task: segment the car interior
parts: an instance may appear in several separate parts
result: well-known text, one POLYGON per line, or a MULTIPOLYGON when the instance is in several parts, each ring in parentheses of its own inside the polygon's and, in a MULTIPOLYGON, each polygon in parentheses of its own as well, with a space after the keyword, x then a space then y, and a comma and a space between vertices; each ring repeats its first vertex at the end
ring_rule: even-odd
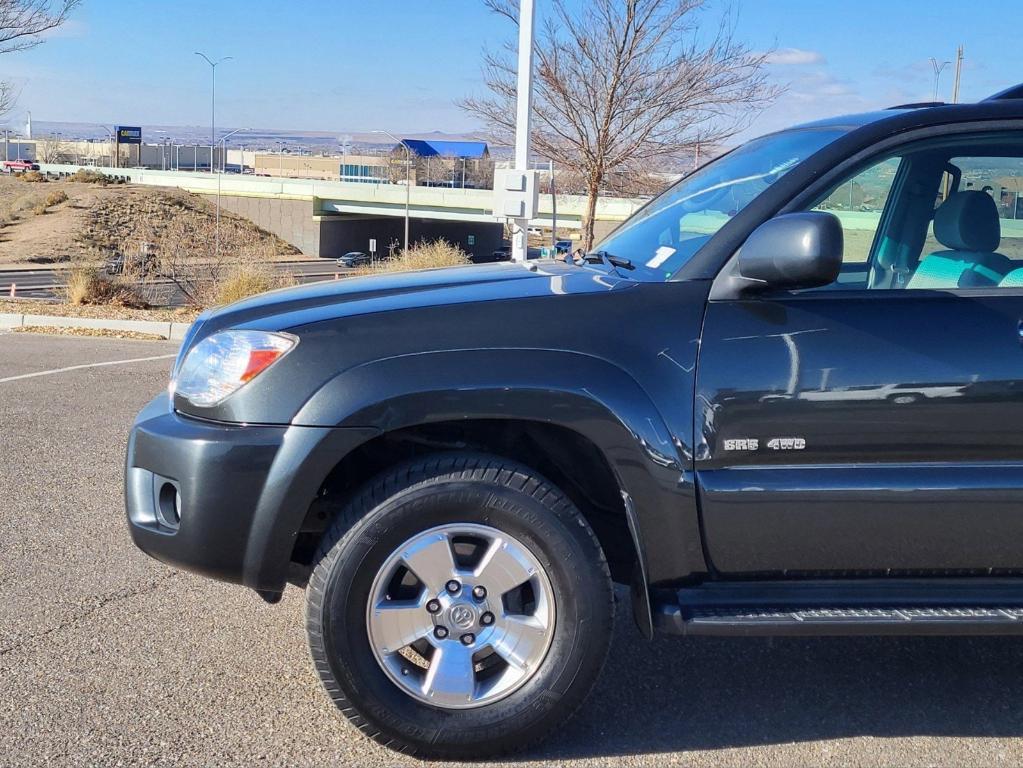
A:
POLYGON ((1023 141, 988 138, 965 144, 959 142, 905 152, 886 166, 895 172, 890 179, 877 170, 883 165, 876 163, 832 190, 815 208, 837 214, 846 230, 847 254, 839 280, 826 289, 887 289, 936 290, 1006 288, 1023 286, 1023 253, 1015 253, 1023 239, 1023 161, 1023 141), (867 258, 848 253, 850 241, 864 233, 852 221, 872 213, 878 217, 867 258), (1014 228, 1007 243, 1003 229, 1014 228), (1011 245, 1011 256, 1003 252, 1003 245, 1011 245))

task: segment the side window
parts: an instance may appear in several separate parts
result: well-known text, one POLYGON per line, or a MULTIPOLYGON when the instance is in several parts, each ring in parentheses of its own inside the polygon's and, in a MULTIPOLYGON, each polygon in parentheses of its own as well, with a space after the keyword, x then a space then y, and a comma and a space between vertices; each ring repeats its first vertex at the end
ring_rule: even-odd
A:
MULTIPOLYGON (((1023 157, 953 157, 949 163, 961 173, 958 189, 954 188, 947 174, 937 197, 938 207, 950 195, 959 192, 980 191, 990 196, 995 204, 999 220, 1000 240, 997 251, 1012 260, 1021 262, 1017 266, 1023 266, 1023 157)), ((928 229, 928 235, 923 248, 923 255, 943 250, 944 246, 935 238, 933 220, 928 229)))
POLYGON ((845 242, 843 266, 837 282, 814 291, 870 289, 953 290, 1004 288, 1023 290, 1023 131, 928 140, 910 145, 895 156, 878 161, 834 187, 813 208, 830 212, 841 220, 845 242))
POLYGON ((840 219, 843 229, 845 246, 842 273, 838 282, 845 287, 867 288, 868 266, 872 249, 900 164, 900 158, 895 157, 884 160, 855 175, 837 187, 813 209, 831 212, 840 219))

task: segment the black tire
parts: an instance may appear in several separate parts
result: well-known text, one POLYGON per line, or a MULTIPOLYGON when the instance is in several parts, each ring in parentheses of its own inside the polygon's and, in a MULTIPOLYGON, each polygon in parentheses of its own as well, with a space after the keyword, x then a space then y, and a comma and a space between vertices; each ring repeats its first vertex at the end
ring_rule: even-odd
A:
POLYGON ((367 735, 391 749, 430 757, 474 759, 521 749, 538 742, 565 722, 581 706, 600 673, 608 653, 614 622, 613 590, 606 560, 594 533, 572 502, 550 482, 522 464, 489 455, 455 453, 433 455, 399 466, 378 477, 354 497, 324 536, 307 592, 307 632, 312 658, 324 687, 338 708, 367 735), (406 694, 381 669, 370 646, 366 624, 366 609, 372 582, 386 558, 412 536, 445 523, 474 523, 495 527, 524 543, 544 568, 552 586, 557 613, 552 642, 537 672, 519 689, 498 701, 472 709, 435 708, 406 694))

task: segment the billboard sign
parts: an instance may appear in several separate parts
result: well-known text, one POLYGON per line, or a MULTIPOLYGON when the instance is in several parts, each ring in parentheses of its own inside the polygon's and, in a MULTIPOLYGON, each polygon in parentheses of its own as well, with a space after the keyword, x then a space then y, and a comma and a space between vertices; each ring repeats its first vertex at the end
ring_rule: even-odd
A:
POLYGON ((117 138, 117 142, 121 144, 142 144, 142 131, 141 127, 125 126, 117 126, 115 132, 117 138))

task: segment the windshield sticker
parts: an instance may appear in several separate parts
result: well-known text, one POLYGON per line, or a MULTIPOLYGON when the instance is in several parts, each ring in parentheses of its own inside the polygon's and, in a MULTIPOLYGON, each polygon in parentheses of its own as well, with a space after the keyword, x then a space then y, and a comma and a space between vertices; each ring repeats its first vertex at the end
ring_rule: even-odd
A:
POLYGON ((676 253, 676 249, 669 246, 662 246, 657 249, 653 258, 646 263, 647 268, 655 269, 664 264, 667 260, 669 258, 676 253))

